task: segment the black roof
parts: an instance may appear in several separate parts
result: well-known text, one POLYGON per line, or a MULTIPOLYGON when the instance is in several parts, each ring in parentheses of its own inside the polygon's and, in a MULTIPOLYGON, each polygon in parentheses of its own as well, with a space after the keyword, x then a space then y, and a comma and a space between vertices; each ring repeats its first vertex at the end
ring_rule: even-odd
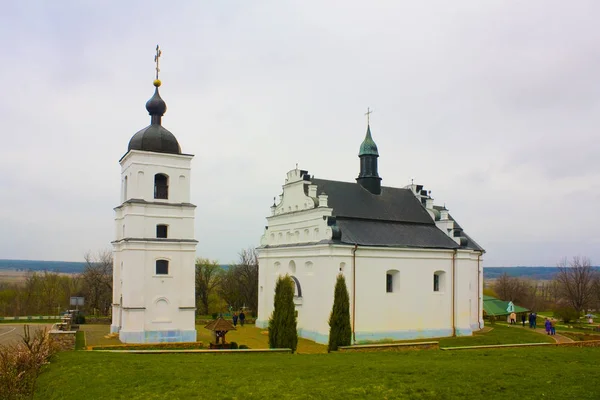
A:
POLYGON ((351 244, 378 246, 453 249, 462 248, 459 244, 439 229, 425 208, 410 189, 405 189, 382 186, 380 195, 372 194, 360 185, 355 183, 317 179, 312 178, 311 183, 317 185, 317 192, 328 194, 328 207, 332 207, 335 224, 340 234, 334 237, 334 242, 351 244))
POLYGON ((341 232, 341 237, 340 242, 344 243, 374 246, 403 247, 424 248, 433 248, 454 249, 459 247, 457 243, 445 234, 433 224, 422 224, 376 221, 371 221, 352 219, 337 219, 337 224, 341 232))
POLYGON ((175 136, 161 125, 157 124, 151 124, 136 133, 131 139, 128 146, 128 151, 133 150, 138 150, 163 153, 177 154, 181 154, 181 148, 175 136))
POLYGON ((436 225, 429 214, 410 190, 383 186, 379 195, 374 195, 360 185, 355 183, 317 179, 312 178, 311 182, 317 185, 318 193, 325 192, 328 196, 328 206, 333 208, 336 217, 345 217, 384 221, 405 222, 436 225))

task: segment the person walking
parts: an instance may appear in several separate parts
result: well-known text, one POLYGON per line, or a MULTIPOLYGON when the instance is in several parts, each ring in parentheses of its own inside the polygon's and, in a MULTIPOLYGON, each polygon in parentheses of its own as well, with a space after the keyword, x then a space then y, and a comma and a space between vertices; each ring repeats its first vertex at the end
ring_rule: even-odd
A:
POLYGON ((553 317, 551 320, 550 318, 551 328, 551 335, 555 335, 556 333, 556 321, 553 317))
POLYGON ((512 325, 516 325, 516 313, 514 312, 513 311, 510 315, 510 324, 512 325))
POLYGON ((234 312, 232 319, 233 317, 233 324, 235 328, 237 325, 238 320, 238 316, 236 312, 234 312))
POLYGON ((521 315, 522 326, 525 327, 525 323, 527 319, 526 315, 527 314, 523 313, 521 315))
POLYGON ((551 333, 551 323, 549 319, 550 318, 546 318, 545 323, 545 328, 547 335, 550 335, 551 333))
POLYGON ((243 328, 245 321, 245 315, 244 311, 241 311, 239 315, 240 324, 243 328))
POLYGON ((537 313, 534 312, 532 313, 533 317, 533 329, 536 329, 537 327, 537 313))
POLYGON ((530 313, 529 316, 529 328, 532 329, 533 329, 533 313, 530 313))

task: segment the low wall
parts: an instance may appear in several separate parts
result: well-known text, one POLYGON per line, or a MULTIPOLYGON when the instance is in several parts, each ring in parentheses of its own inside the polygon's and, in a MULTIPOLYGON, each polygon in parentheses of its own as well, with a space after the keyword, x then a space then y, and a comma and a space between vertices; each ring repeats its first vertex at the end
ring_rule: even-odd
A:
POLYGON ((341 352, 370 352, 393 351, 422 350, 439 350, 439 342, 435 341, 430 341, 428 342, 397 343, 375 344, 345 346, 341 346, 337 349, 341 352))
POLYGON ((556 346, 565 347, 563 346, 570 347, 600 347, 600 340, 593 340, 591 341, 577 341, 571 342, 557 343, 555 344, 556 346))
POLYGON ((6 317, 0 316, 0 321, 18 321, 39 320, 60 320, 62 316, 24 316, 6 317))
POLYGON ((52 343, 57 346, 60 351, 69 350, 75 350, 76 335, 76 331, 66 331, 52 330, 47 333, 52 343))

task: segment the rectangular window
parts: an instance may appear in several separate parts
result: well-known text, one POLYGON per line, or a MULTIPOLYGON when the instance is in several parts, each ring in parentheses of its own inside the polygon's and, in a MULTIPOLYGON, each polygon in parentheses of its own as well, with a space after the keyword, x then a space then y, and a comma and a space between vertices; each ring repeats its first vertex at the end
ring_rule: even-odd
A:
POLYGON ((156 237, 159 238, 167 238, 167 225, 157 225, 156 230, 156 237))
POLYGON ((168 275, 168 264, 169 264, 168 260, 157 260, 156 263, 156 275, 168 275))
POLYGON ((386 274, 386 292, 388 293, 392 293, 393 291, 393 278, 392 274, 386 274))
POLYGON ((434 274, 433 286, 433 290, 436 292, 439 292, 440 288, 440 277, 438 274, 434 274))

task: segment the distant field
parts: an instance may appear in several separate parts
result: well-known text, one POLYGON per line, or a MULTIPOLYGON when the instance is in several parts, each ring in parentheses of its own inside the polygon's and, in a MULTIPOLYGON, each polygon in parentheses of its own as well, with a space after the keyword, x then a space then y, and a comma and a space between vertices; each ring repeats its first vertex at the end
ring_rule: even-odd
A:
MULTIPOLYGON (((0 269, 0 282, 17 283, 23 283, 26 279, 27 275, 30 271, 22 270, 0 269)), ((60 272, 59 275, 73 275, 70 273, 66 273, 60 272)), ((39 270, 35 272, 40 272, 39 270)))
POLYGON ((0 271, 5 270, 11 270, 26 271, 30 270, 35 271, 43 271, 45 270, 54 272, 69 273, 78 273, 83 272, 85 266, 84 262, 49 261, 23 260, 14 260, 0 259, 0 271))

